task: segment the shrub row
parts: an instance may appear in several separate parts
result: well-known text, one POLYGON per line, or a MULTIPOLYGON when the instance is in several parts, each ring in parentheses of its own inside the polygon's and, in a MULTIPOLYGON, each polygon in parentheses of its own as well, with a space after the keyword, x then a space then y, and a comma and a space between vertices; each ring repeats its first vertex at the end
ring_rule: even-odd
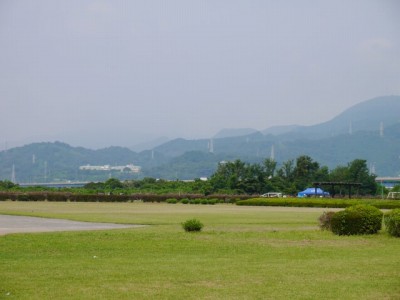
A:
MULTIPOLYGON (((187 202, 190 204, 196 204, 213 205, 217 203, 225 203, 224 200, 214 199, 197 199, 187 202)), ((232 202, 236 201, 233 198, 232 202)))
POLYGON ((400 200, 395 200, 363 199, 345 199, 323 198, 250 198, 250 199, 238 201, 236 203, 237 205, 252 206, 276 206, 299 207, 310 207, 333 208, 344 208, 352 206, 359 204, 364 204, 371 205, 377 208, 382 209, 389 209, 400 208, 400 200))
POLYGON ((93 194, 78 194, 66 193, 50 192, 46 193, 40 192, 31 192, 27 193, 0 193, 0 201, 10 200, 17 201, 40 201, 63 202, 69 201, 74 202, 126 202, 131 200, 129 196, 125 195, 115 195, 93 194))
MULTIPOLYGON (((227 203, 224 199, 220 199, 212 198, 214 199, 202 198, 190 199, 186 198, 182 199, 179 201, 178 200, 174 198, 169 198, 171 199, 167 199, 166 202, 172 204, 180 203, 185 204, 206 204, 213 205, 217 203, 227 203)), ((234 201, 234 200, 235 199, 231 200, 234 201)))
MULTIPOLYGON (((113 194, 108 195, 104 194, 79 194, 60 192, 29 192, 25 193, 17 192, 0 192, 0 201, 12 200, 13 201, 45 201, 64 202, 68 201, 75 202, 128 202, 138 200, 145 202, 167 202, 168 199, 176 199, 177 202, 187 199, 188 203, 202 201, 204 200, 204 195, 198 194, 166 194, 162 195, 156 194, 129 194, 131 195, 113 194)), ((216 199, 216 202, 231 203, 251 197, 249 195, 210 195, 208 201, 211 199, 216 199)))

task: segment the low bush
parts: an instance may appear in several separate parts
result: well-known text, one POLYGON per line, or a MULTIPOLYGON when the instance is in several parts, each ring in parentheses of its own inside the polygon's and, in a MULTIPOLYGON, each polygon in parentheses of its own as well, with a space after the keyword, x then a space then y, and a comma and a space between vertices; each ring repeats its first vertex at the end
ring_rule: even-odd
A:
POLYGON ((167 200, 166 198, 166 203, 172 204, 176 204, 178 202, 177 199, 173 198, 168 198, 167 200))
POLYGON ((383 213, 378 209, 372 206, 359 204, 354 206, 349 207, 342 211, 340 211, 334 214, 331 219, 331 228, 332 232, 338 235, 347 235, 370 234, 375 234, 381 229, 382 225, 382 221, 383 213))
POLYGON ((185 198, 180 201, 182 204, 188 204, 189 203, 189 199, 185 198))
POLYGON ((194 232, 201 231, 204 225, 198 220, 196 219, 191 219, 189 220, 188 220, 183 223, 182 224, 183 229, 187 232, 194 232))
POLYGON ((20 194, 19 196, 18 194, 17 200, 20 201, 28 201, 30 200, 29 195, 25 194, 20 194))
POLYGON ((400 209, 394 209, 394 210, 387 212, 384 216, 384 221, 386 228, 386 229, 391 236, 400 237, 400 209))
POLYGON ((331 230, 331 222, 332 218, 335 213, 336 212, 330 211, 325 211, 327 212, 323 212, 323 214, 318 218, 319 224, 320 229, 323 230, 331 230))
POLYGON ((215 205, 218 201, 218 199, 208 199, 208 204, 213 205, 215 205))

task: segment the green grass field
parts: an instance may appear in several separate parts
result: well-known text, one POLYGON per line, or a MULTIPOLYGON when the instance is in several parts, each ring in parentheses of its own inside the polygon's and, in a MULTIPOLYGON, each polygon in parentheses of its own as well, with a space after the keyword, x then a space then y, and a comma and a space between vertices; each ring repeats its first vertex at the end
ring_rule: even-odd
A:
POLYGON ((13 202, 0 202, 0 214, 15 214, 61 218, 73 220, 141 224, 152 225, 140 228, 97 231, 17 234, 0 236, 0 299, 400 299, 400 239, 389 237, 384 230, 379 235, 342 237, 318 230, 317 218, 325 209, 309 208, 252 207, 229 205, 203 205, 120 203, 81 203, 13 202), (186 233, 180 223, 190 218, 198 218, 205 226, 201 233, 186 233))

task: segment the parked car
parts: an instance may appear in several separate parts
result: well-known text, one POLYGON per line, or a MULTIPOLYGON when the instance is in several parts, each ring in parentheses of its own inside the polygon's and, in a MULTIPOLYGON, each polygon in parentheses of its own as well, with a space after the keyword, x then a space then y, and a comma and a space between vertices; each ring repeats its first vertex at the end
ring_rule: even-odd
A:
POLYGON ((278 192, 271 192, 263 194, 262 193, 261 197, 272 198, 278 198, 285 197, 282 193, 278 192))

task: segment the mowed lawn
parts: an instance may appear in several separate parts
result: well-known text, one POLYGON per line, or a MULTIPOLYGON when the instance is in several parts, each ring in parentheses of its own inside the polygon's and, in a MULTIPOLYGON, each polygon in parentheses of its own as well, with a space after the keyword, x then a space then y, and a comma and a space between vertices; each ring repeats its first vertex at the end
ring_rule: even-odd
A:
POLYGON ((62 203, 40 202, 8 202, 0 202, 0 214, 16 214, 60 218, 83 221, 108 222, 150 225, 142 228, 71 232, 16 234, 0 236, 0 299, 400 299, 400 239, 389 237, 384 230, 379 235, 342 237, 318 230, 317 218, 325 209, 307 208, 254 207, 235 206, 230 204, 206 205, 124 203, 62 203), (201 233, 185 233, 180 224, 190 218, 197 218, 206 225, 201 233))

